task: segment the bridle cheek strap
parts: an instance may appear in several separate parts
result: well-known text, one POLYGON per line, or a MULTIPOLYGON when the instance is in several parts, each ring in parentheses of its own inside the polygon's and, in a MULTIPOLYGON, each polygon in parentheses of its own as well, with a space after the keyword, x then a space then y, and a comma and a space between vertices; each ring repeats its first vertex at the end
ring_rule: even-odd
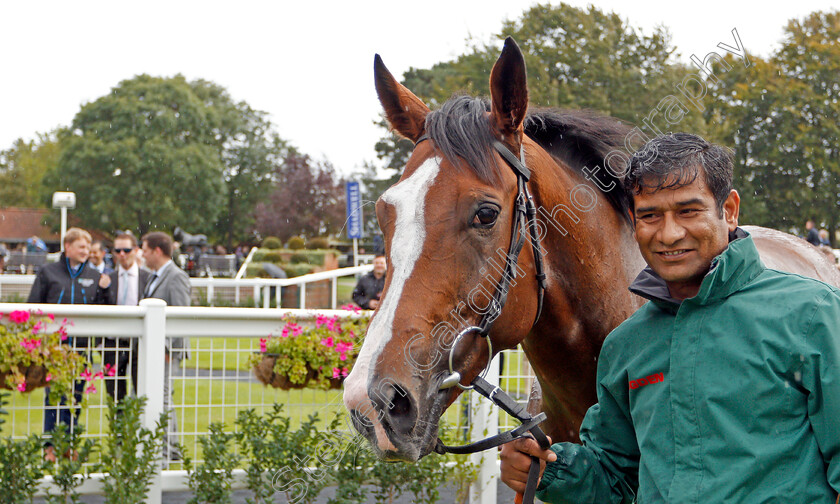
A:
MULTIPOLYGON (((501 142, 495 140, 493 147, 512 169, 517 177, 517 194, 509 250, 505 260, 505 269, 497 284, 492 300, 492 308, 484 314, 477 327, 471 328, 484 337, 488 337, 493 323, 500 314, 506 302, 511 281, 517 274, 518 259, 525 242, 525 227, 533 250, 538 296, 537 312, 532 327, 538 322, 542 311, 546 279, 542 259, 542 251, 536 227, 536 209, 527 185, 532 173, 526 166, 524 147, 520 147, 520 154, 518 158, 501 142)), ((522 423, 519 427, 464 446, 447 446, 439 438, 434 449, 436 453, 470 454, 493 448, 522 437, 533 437, 543 450, 551 447, 548 438, 538 425, 547 418, 544 412, 532 417, 525 408, 497 386, 492 385, 479 374, 473 380, 470 386, 461 386, 460 374, 451 370, 451 375, 444 380, 447 388, 456 385, 463 389, 473 389, 522 423)), ((532 456, 526 488, 521 503, 533 504, 538 483, 540 466, 540 458, 532 456)), ((455 346, 454 341, 450 353, 450 369, 455 346)), ((415 146, 429 137, 423 135, 416 141, 415 146)), ((489 368, 493 350, 487 360, 489 368)))

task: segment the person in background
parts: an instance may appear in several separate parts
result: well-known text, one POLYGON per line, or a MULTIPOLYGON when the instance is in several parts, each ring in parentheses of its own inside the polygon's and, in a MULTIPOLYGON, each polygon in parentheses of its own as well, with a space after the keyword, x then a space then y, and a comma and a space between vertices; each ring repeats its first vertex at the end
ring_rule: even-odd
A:
POLYGON ((100 240, 96 240, 91 244, 90 253, 90 265, 101 274, 110 275, 114 270, 105 262, 105 257, 108 252, 107 246, 100 240))
MULTIPOLYGON (((188 275, 172 261, 173 242, 171 237, 163 232, 152 232, 142 236, 142 250, 146 265, 153 272, 144 292, 144 298, 157 298, 166 301, 168 306, 190 306, 191 302, 190 294, 191 286, 188 275)), ((172 409, 174 389, 171 384, 171 370, 180 368, 182 359, 189 359, 189 340, 185 338, 172 338, 166 344, 164 375, 164 411, 170 411, 168 433, 163 448, 163 456, 165 460, 172 461, 182 460, 178 442, 176 413, 172 409)))
POLYGON ((0 244, 0 274, 3 274, 5 271, 6 264, 10 255, 9 251, 4 245, 0 244))
MULTIPOLYGON (((103 275, 89 266, 88 258, 90 253, 91 237, 88 232, 79 228, 73 227, 67 230, 63 241, 65 250, 60 256, 58 261, 42 267, 36 276, 27 301, 29 303, 56 304, 106 304, 111 280, 107 275, 103 275)), ((45 459, 52 462, 56 460, 54 449, 50 440, 50 435, 55 429, 57 419, 72 430, 78 419, 79 410, 76 406, 72 415, 69 408, 51 407, 49 399, 49 387, 47 387, 45 397, 44 430, 47 440, 45 444, 45 459)), ((71 338, 66 342, 81 354, 87 354, 88 338, 71 338)), ((77 404, 81 402, 84 381, 77 381, 74 385, 74 396, 77 404)), ((62 398, 60 406, 66 405, 66 398, 62 398)))
POLYGON ((816 228, 813 220, 808 219, 805 226, 807 233, 805 239, 810 243, 815 246, 819 246, 820 244, 819 234, 816 228))
MULTIPOLYGON (((117 265, 117 270, 110 273, 111 285, 108 298, 109 304, 124 306, 136 306, 143 297, 148 281, 151 275, 149 271, 139 268, 136 255, 139 249, 134 235, 121 233, 114 240, 114 247, 113 252, 117 265)), ((108 365, 116 370, 116 376, 112 378, 106 378, 105 384, 107 393, 118 402, 128 394, 128 373, 130 373, 135 393, 137 389, 137 371, 138 345, 139 341, 135 338, 104 338, 104 348, 102 354, 103 366, 108 365)))
POLYGON ((381 294, 384 289, 385 275, 387 268, 386 259, 384 255, 377 255, 373 261, 373 270, 360 278, 352 294, 353 301, 362 308, 371 310, 376 309, 379 305, 381 294))
POLYGON ((829 240, 829 233, 826 229, 823 229, 819 230, 819 237, 820 245, 830 247, 831 245, 830 241, 829 240))

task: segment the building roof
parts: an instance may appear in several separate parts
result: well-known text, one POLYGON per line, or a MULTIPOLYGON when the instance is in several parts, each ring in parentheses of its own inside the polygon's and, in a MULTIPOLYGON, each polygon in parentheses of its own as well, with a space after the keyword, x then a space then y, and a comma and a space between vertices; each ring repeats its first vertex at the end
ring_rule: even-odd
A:
POLYGON ((40 209, 8 207, 10 208, 0 208, 0 241, 5 242, 21 242, 32 236, 37 236, 48 243, 53 243, 57 244, 60 240, 60 235, 56 232, 52 232, 49 227, 44 224, 45 218, 51 211, 47 209, 40 209))

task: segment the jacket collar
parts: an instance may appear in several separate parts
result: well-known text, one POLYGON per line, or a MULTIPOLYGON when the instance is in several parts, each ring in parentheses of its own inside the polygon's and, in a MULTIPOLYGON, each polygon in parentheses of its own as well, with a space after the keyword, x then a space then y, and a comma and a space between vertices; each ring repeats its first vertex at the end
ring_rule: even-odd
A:
MULTIPOLYGON (((741 289, 755 278, 765 269, 751 236, 739 226, 735 231, 729 234, 729 245, 723 252, 712 260, 710 269, 703 279, 699 293, 688 300, 702 305, 711 304, 727 297, 741 289)), ((629 288, 630 291, 652 301, 662 309, 675 312, 682 302, 672 297, 664 280, 660 277, 648 266, 637 277, 629 288)))

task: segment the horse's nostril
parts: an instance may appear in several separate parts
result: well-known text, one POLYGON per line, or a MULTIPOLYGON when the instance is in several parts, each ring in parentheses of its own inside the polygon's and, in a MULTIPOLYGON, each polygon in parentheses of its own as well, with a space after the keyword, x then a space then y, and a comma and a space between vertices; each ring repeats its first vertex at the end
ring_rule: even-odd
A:
POLYGON ((388 405, 388 416, 392 425, 395 430, 405 433, 410 432, 414 427, 416 416, 410 395, 400 385, 393 384, 394 393, 388 405))
POLYGON ((407 396, 407 394, 400 386, 395 386, 395 395, 391 402, 389 413, 393 416, 403 416, 409 413, 411 406, 410 401, 407 396))

